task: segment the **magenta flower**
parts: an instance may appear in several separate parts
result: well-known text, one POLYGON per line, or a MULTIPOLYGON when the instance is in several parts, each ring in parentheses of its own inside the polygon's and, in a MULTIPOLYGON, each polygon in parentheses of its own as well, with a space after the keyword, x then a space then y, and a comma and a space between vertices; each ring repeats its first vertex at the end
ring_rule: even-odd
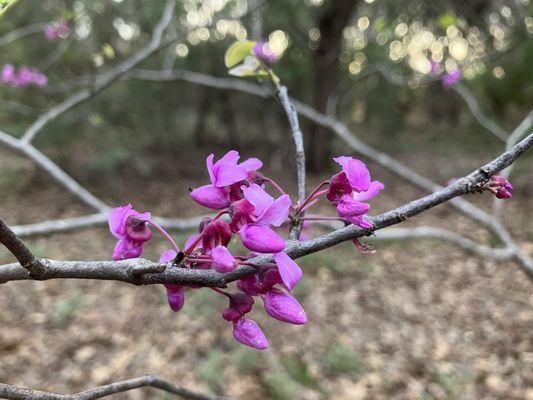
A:
POLYGON ((272 51, 269 45, 264 41, 259 41, 253 46, 252 51, 253 55, 258 59, 268 64, 273 64, 278 62, 278 58, 272 51))
POLYGON ((212 262, 212 267, 217 271, 222 273, 229 272, 233 271, 236 267, 236 260, 225 246, 219 245, 212 249, 210 253, 211 258, 212 262))
POLYGON ((253 297, 247 294, 243 293, 237 293, 233 294, 229 294, 230 304, 228 308, 224 310, 223 314, 223 318, 228 321, 236 322, 242 317, 246 314, 251 311, 254 301, 253 297))
POLYGON ((62 37, 66 37, 69 32, 69 26, 66 20, 60 20, 62 21, 46 24, 43 30, 44 35, 46 39, 50 41, 54 41, 62 37))
POLYGON ((502 176, 498 175, 493 175, 490 179, 488 183, 488 187, 491 192, 499 199, 507 199, 512 197, 512 193, 513 187, 511 183, 507 179, 502 176))
POLYGON ((246 222, 238 232, 244 246, 250 250, 260 253, 276 253, 282 251, 285 246, 285 242, 270 226, 278 227, 287 220, 291 202, 288 195, 283 195, 275 200, 262 188, 256 184, 252 184, 248 187, 243 186, 242 189, 246 202, 241 201, 239 210, 234 210, 232 221, 234 228, 239 226, 237 219, 241 222, 246 222))
POLYGON ((274 255, 274 259, 278 268, 279 274, 283 283, 287 290, 291 291, 294 286, 298 283, 302 276, 302 271, 296 262, 289 257, 285 252, 279 252, 274 255))
POLYGON ((14 83, 16 79, 14 66, 11 64, 5 64, 2 69, 0 79, 2 83, 10 84, 14 83))
POLYGON ((25 66, 24 66, 19 69, 17 76, 16 85, 16 86, 21 87, 26 87, 30 85, 33 81, 33 74, 31 70, 25 66))
POLYGON ((272 317, 283 322, 299 325, 307 323, 307 317, 303 308, 294 297, 277 289, 273 289, 268 292, 264 298, 264 307, 266 312, 272 317))
POLYGON ((234 323, 233 335, 236 340, 245 345, 254 348, 261 350, 266 349, 269 345, 267 340, 264 334, 256 322, 250 319, 243 318, 234 323))
POLYGON ((336 206, 339 216, 344 219, 362 228, 371 228, 372 224, 365 217, 366 213, 370 210, 371 206, 365 202, 376 196, 385 186, 379 181, 372 181, 368 170, 365 164, 359 160, 349 157, 342 156, 333 159, 342 166, 342 172, 335 175, 330 179, 330 187, 327 195, 327 199, 336 206))
POLYGON ((245 278, 243 278, 237 281, 237 287, 243 292, 249 295, 254 296, 258 296, 266 293, 270 290, 277 284, 283 284, 278 269, 269 269, 266 271, 262 271, 255 275, 245 278))
POLYGON ((437 62, 433 60, 430 60, 430 75, 432 75, 434 76, 438 74, 439 70, 439 68, 440 64, 437 62))
POLYGON ((218 246, 227 246, 231 239, 232 233, 228 223, 225 221, 218 219, 209 222, 203 227, 202 232, 202 244, 203 248, 207 250, 211 250, 218 246))
MULTIPOLYGON (((184 287, 179 285, 169 284, 164 284, 167 292, 167 297, 168 303, 171 309, 175 312, 180 311, 184 305, 185 297, 184 287)), ((162 264, 166 264, 175 258, 177 254, 175 250, 169 249, 163 253, 159 261, 162 264)))
POLYGON ((151 239, 152 233, 148 227, 148 223, 151 218, 151 213, 147 212, 142 214, 133 209, 132 204, 115 208, 109 213, 109 227, 112 234, 119 240, 115 248, 113 255, 113 260, 119 260, 139 257, 143 250, 143 244, 151 239))
POLYGON ((230 185, 246 180, 250 173, 252 173, 256 167, 259 168, 263 165, 258 159, 249 159, 238 165, 240 156, 237 151, 231 150, 214 164, 214 154, 209 155, 206 160, 207 167, 211 182, 211 185, 202 186, 193 190, 190 195, 198 203, 206 207, 214 209, 223 209, 230 206, 231 202, 228 190, 230 185))
POLYGON ((453 86, 460 82, 462 74, 460 70, 458 69, 457 69, 453 71, 448 73, 444 74, 441 79, 442 86, 446 89, 448 89, 453 86))

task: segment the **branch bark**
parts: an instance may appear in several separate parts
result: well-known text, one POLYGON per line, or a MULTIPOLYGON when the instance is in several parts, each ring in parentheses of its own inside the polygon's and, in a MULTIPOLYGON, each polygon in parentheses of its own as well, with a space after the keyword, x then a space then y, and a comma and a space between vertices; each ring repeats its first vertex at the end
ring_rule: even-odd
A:
POLYGON ((159 377, 152 375, 147 375, 130 379, 109 384, 94 388, 75 394, 62 394, 28 389, 0 383, 0 398, 12 400, 93 400, 128 391, 144 387, 152 387, 181 397, 181 398, 193 400, 223 400, 228 398, 212 395, 203 394, 172 383, 159 377))

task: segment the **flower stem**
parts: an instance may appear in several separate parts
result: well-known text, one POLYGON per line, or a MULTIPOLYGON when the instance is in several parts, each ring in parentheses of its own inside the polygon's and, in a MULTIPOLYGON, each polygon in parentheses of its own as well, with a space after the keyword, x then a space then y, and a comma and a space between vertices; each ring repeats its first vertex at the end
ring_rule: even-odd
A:
POLYGON ((273 179, 265 177, 265 181, 270 183, 271 184, 283 195, 287 194, 286 193, 273 179))
POLYGON ((300 218, 300 220, 305 221, 324 221, 328 220, 333 221, 345 221, 347 220, 338 217, 326 216, 310 216, 308 217, 304 217, 300 218))
POLYGON ((179 254, 180 250, 178 246, 174 240, 167 231, 163 228, 157 223, 152 220, 146 221, 153 226, 165 239, 171 243, 174 250, 179 254))
POLYGON ((302 212, 304 208, 308 203, 316 198, 317 197, 327 192, 323 190, 319 190, 324 186, 329 184, 329 180, 325 181, 321 182, 306 198, 297 208, 295 211, 295 216, 298 216, 302 212))

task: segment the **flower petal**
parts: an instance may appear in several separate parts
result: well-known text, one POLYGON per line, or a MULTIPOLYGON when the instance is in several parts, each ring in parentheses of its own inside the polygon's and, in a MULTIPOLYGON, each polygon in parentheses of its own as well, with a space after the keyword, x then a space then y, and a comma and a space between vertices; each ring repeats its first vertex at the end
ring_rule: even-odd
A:
POLYGON ((212 185, 206 185, 200 187, 193 190, 190 194, 194 201, 203 206, 217 210, 222 209, 228 207, 231 203, 227 192, 223 188, 219 188, 212 185))
POLYGON ((247 159, 238 165, 244 167, 247 172, 250 172, 259 170, 263 165, 262 161, 257 158, 249 158, 247 159))
POLYGON ((142 253, 143 249, 143 243, 136 242, 126 239, 120 239, 115 247, 112 258, 116 261, 121 260, 135 258, 139 257, 142 253))
POLYGON ((285 247, 285 241, 275 232, 266 225, 258 224, 247 224, 238 232, 244 246, 249 250, 260 253, 276 253, 282 251, 285 247))
POLYGON ((241 188, 244 194, 244 196, 255 208, 254 214, 257 218, 262 215, 274 201, 273 197, 268 194, 265 190, 258 185, 253 182, 249 187, 243 186, 241 188))
POLYGON ((375 197, 380 191, 384 189, 384 184, 379 181, 376 180, 371 182, 367 190, 358 193, 356 192, 352 193, 352 196, 355 200, 360 201, 367 201, 375 197))
POLYGON ((369 204, 360 202, 355 200, 349 195, 343 195, 340 200, 336 207, 339 214, 342 218, 352 217, 364 214, 372 207, 369 204))
POLYGON ((370 174, 366 166, 361 160, 355 159, 351 157, 342 156, 340 157, 334 158, 334 161, 341 165, 349 181, 352 188, 358 191, 364 191, 368 190, 370 183, 370 174))
POLYGON ((302 277, 302 271, 298 265, 284 252, 279 252, 274 255, 274 259, 278 267, 279 273, 284 284, 290 292, 292 289, 302 277))
POLYGON ((264 334, 256 322, 250 319, 243 318, 234 323, 233 335, 236 340, 245 345, 254 348, 261 350, 266 349, 269 345, 267 340, 264 334))
POLYGON ((235 259, 226 247, 220 245, 212 249, 210 253, 212 261, 212 265, 215 270, 222 273, 229 272, 233 271, 236 267, 235 259))
POLYGON ((127 205, 115 208, 110 211, 108 219, 110 231, 116 238, 121 239, 125 234, 126 224, 126 220, 129 213, 133 208, 131 204, 127 204, 127 205))
POLYGON ((171 249, 164 251, 159 260, 160 265, 161 264, 166 264, 168 263, 175 258, 177 254, 175 250, 171 249))
POLYGON ((257 221, 265 224, 272 225, 278 227, 284 223, 287 220, 290 208, 292 204, 289 195, 282 195, 271 204, 258 219, 257 221))
POLYGON ((166 285, 167 293, 167 300, 170 307, 175 313, 181 310, 184 304, 185 297, 185 293, 184 288, 178 285, 166 285))
POLYGON ((213 162, 214 158, 214 154, 210 154, 206 159, 206 164, 209 176, 212 184, 214 185, 216 181, 216 177, 214 171, 214 164, 213 162))

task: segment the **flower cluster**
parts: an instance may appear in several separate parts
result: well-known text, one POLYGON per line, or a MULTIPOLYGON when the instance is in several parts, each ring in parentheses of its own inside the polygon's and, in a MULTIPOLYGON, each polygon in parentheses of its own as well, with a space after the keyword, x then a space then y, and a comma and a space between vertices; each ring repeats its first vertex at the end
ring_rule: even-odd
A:
POLYGON ((443 74, 441 81, 443 88, 448 89, 457 84, 460 82, 462 75, 461 71, 457 68, 456 70, 443 74))
POLYGON ((22 88, 27 87, 33 85, 38 87, 42 87, 46 86, 48 82, 48 78, 42 73, 34 69, 31 69, 25 66, 20 67, 17 72, 15 68, 12 64, 5 64, 2 69, 0 73, 0 83, 6 84, 13 87, 18 87, 22 88))
MULTIPOLYGON (((250 158, 241 162, 239 152, 232 150, 216 161, 213 153, 207 157, 206 164, 210 183, 191 190, 190 195, 193 200, 204 207, 218 211, 215 216, 203 218, 197 233, 190 236, 181 250, 167 232, 155 222, 149 212, 139 213, 129 204, 112 210, 109 217, 110 231, 118 240, 113 253, 113 259, 118 260, 140 257, 143 247, 152 237, 151 227, 160 232, 173 246, 162 254, 159 261, 175 268, 212 269, 220 273, 230 273, 240 266, 253 266, 257 272, 237 280, 235 293, 217 288, 210 289, 228 299, 228 307, 222 312, 222 317, 233 325, 233 335, 236 340, 248 346, 261 350, 268 346, 268 341, 258 324, 247 316, 252 310, 257 299, 261 299, 266 313, 273 318, 283 322, 299 325, 307 323, 307 316, 303 308, 290 293, 302 277, 302 270, 285 251, 286 243, 281 234, 284 224, 294 225, 301 220, 305 226, 310 222, 322 219, 337 219, 369 229, 373 227, 366 215, 371 208, 367 202, 378 194, 384 187, 379 181, 372 181, 368 170, 364 163, 350 157, 338 157, 334 159, 341 167, 341 171, 318 185, 302 203, 293 204, 290 198, 276 182, 259 172, 263 164, 259 159, 250 158), (337 208, 338 217, 306 217, 302 214, 324 196, 337 208), (235 255, 234 246, 228 247, 235 237, 246 254, 235 255), (254 264, 254 258, 262 254, 270 255, 272 262, 254 264), (280 193, 276 198, 267 192, 267 185, 280 193)), ((185 287, 175 284, 165 284, 169 307, 174 311, 180 311, 185 301, 185 287)))
POLYGON ((69 33, 70 29, 68 22, 63 19, 56 22, 49 23, 45 25, 43 29, 43 33, 46 39, 50 41, 55 41, 58 39, 67 37, 69 33))
POLYGON ((507 179, 502 176, 498 175, 493 175, 490 179, 487 185, 488 190, 492 192, 498 199, 507 199, 512 197, 512 193, 513 187, 511 183, 507 179))

